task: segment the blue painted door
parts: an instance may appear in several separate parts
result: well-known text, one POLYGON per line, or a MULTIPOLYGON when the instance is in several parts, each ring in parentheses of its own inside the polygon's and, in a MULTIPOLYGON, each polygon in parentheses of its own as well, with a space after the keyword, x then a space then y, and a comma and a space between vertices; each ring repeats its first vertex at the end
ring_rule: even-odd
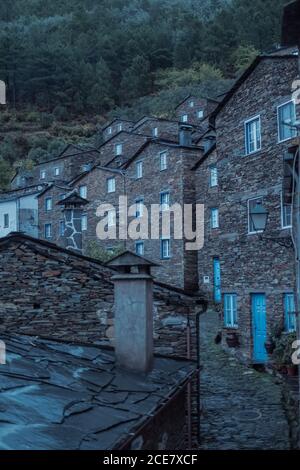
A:
POLYGON ((221 301, 221 274, 220 261, 218 258, 214 258, 213 268, 214 272, 214 301, 218 303, 222 302, 221 301))
POLYGON ((263 363, 267 361, 267 353, 265 348, 266 336, 266 299, 265 294, 252 294, 252 316, 253 338, 253 361, 263 363))

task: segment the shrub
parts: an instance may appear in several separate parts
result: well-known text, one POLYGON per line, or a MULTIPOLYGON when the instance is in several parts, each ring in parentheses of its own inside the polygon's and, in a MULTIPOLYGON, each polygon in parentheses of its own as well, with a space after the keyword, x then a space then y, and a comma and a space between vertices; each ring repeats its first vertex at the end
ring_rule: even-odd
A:
POLYGON ((41 113, 40 118, 40 122, 41 126, 43 129, 47 129, 51 127, 54 121, 53 115, 48 113, 41 113))

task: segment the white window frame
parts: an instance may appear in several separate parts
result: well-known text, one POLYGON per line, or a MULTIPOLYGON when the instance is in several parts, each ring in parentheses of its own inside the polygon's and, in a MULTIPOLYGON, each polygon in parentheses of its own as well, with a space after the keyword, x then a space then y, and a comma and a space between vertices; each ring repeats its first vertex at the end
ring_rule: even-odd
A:
POLYGON ((170 209, 170 192, 169 190, 165 190, 160 192, 160 211, 162 212, 171 210, 170 209), (164 196, 167 196, 167 202, 162 202, 164 196))
POLYGON ((216 165, 211 165, 209 168, 209 180, 210 186, 211 188, 219 186, 218 185, 218 169, 216 165), (213 171, 214 169, 216 173, 214 174, 213 175, 213 171))
POLYGON ((115 156, 121 156, 123 153, 123 144, 121 143, 119 143, 115 145, 115 156))
POLYGON ((80 197, 84 198, 82 199, 87 199, 87 187, 86 185, 82 185, 80 186, 79 187, 79 193, 80 197))
POLYGON ((61 175, 60 174, 60 168, 59 167, 55 167, 54 171, 54 175, 57 176, 61 175))
POLYGON ((197 116, 199 119, 203 119, 204 115, 204 110, 198 110, 197 112, 197 116))
POLYGON ((50 223, 45 223, 44 228, 44 233, 45 239, 49 239, 52 238, 52 224, 50 223), (49 231, 49 237, 47 234, 47 228, 51 229, 49 231))
POLYGON ((159 159, 160 165, 160 171, 164 171, 167 170, 168 166, 168 155, 167 151, 162 151, 164 152, 160 152, 160 161, 159 159), (164 162, 162 165, 163 160, 164 162))
POLYGON ((288 229, 292 228, 292 204, 284 204, 282 191, 280 196, 281 198, 281 228, 284 229, 288 229), (285 217, 284 209, 286 206, 290 206, 291 208, 291 224, 289 225, 285 225, 284 221, 285 217))
POLYGON ((140 256, 144 256, 144 242, 142 241, 136 241, 135 244, 135 253, 140 256), (142 247, 141 253, 138 252, 138 247, 142 247))
POLYGON ((116 190, 116 182, 115 177, 110 177, 108 178, 107 179, 107 193, 114 193, 116 190))
POLYGON ((219 208, 218 208, 215 207, 210 209, 210 213, 211 229, 218 229, 219 227, 219 208), (213 214, 216 214, 216 225, 214 225, 214 219, 213 214))
POLYGON ((117 126, 117 131, 120 132, 123 130, 123 124, 121 123, 120 122, 117 126))
POLYGON ((195 103, 194 102, 193 100, 189 102, 189 106, 192 108, 194 108, 195 103))
POLYGON ((223 304, 224 320, 224 324, 225 328, 238 328, 238 315, 237 298, 237 294, 235 293, 225 293, 223 296, 223 304), (226 305, 227 301, 228 298, 228 305, 226 305))
POLYGON ((46 170, 41 170, 40 173, 40 179, 46 179, 46 170))
POLYGON ((86 214, 84 214, 83 216, 82 214, 81 223, 81 227, 82 231, 87 231, 88 225, 88 218, 86 214))
POLYGON ((51 211, 53 207, 52 198, 53 197, 49 197, 45 198, 45 209, 47 212, 51 211))
POLYGON ((158 127, 154 127, 152 131, 153 135, 153 137, 158 137, 158 127))
POLYGON ((171 240, 168 238, 162 238, 161 241, 161 248, 160 246, 161 252, 161 259, 170 259, 171 257, 171 240), (167 255, 164 255, 164 242, 168 242, 168 250, 167 255))
POLYGON ((107 131, 108 135, 111 135, 112 133, 112 127, 108 127, 107 131))
POLYGON ((286 137, 288 138, 282 139, 280 137, 280 131, 282 123, 280 122, 279 115, 279 109, 291 103, 295 104, 294 105, 295 118, 296 120, 296 105, 294 100, 290 100, 278 106, 277 107, 277 117, 278 135, 278 143, 281 143, 292 139, 296 137, 297 133, 296 128, 294 131, 294 136, 286 137))
POLYGON ((263 230, 257 231, 252 231, 250 230, 251 226, 250 213, 250 202, 252 201, 256 201, 261 200, 261 201, 263 205, 263 197, 261 196, 256 196, 258 197, 254 197, 247 200, 247 210, 248 228, 248 235, 251 235, 259 233, 263 233, 263 230))
POLYGON ((181 115, 181 122, 186 123, 188 122, 188 114, 185 114, 181 115))
POLYGON ((136 179, 141 179, 143 176, 143 161, 141 160, 136 162, 136 179))
POLYGON ((261 117, 262 116, 258 115, 252 118, 245 121, 244 123, 245 143, 245 153, 246 155, 250 155, 260 151, 262 148, 262 141, 261 122, 261 117), (257 142, 255 138, 255 149, 251 151, 250 150, 250 145, 248 142, 248 132, 247 134, 248 125, 255 121, 259 121, 259 138, 260 136, 259 143, 259 147, 257 147, 257 142))

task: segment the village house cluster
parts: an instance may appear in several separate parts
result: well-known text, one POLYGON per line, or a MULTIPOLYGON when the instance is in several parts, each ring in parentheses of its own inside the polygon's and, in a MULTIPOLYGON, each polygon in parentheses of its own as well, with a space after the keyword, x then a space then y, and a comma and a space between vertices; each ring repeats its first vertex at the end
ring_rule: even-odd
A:
MULTIPOLYGON (((276 322, 283 321, 287 332, 296 329, 294 293, 294 253, 291 240, 292 210, 282 196, 283 158, 286 154, 295 152, 297 141, 295 129, 289 125, 299 114, 299 107, 292 98, 292 85, 298 76, 298 48, 284 48, 257 57, 222 99, 216 100, 187 96, 176 108, 173 120, 145 116, 137 122, 116 118, 102 129, 103 143, 96 149, 71 144, 56 158, 36 165, 31 172, 18 172, 12 180, 11 190, 0 195, 0 236, 5 237, 11 232, 21 232, 92 257, 106 253, 113 253, 127 249, 154 262, 153 272, 157 281, 181 290, 186 293, 205 294, 212 305, 218 307, 220 314, 220 330, 224 347, 228 336, 236 336, 239 355, 249 362, 266 363, 268 358, 264 345, 268 334, 276 322), (118 240, 99 240, 96 235, 98 222, 97 209, 102 204, 110 204, 117 209, 120 196, 126 196, 130 205, 136 206, 132 219, 142 218, 143 206, 160 205, 160 218, 174 204, 205 204, 204 247, 197 251, 185 250, 185 239, 175 239, 172 235, 158 239, 118 240), (266 231, 258 235, 251 217, 252 210, 261 205, 267 208, 269 215, 266 231)), ((117 227, 120 222, 118 211, 107 212, 108 225, 117 227)))

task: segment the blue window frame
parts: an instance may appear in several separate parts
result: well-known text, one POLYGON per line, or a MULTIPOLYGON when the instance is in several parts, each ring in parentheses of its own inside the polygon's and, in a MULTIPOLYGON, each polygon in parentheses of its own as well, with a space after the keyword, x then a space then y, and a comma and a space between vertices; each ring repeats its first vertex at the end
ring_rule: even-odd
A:
POLYGON ((64 220, 60 220, 59 223, 59 232, 60 236, 64 236, 65 230, 65 222, 64 220))
POLYGON ((284 304, 285 324, 285 328, 287 332, 292 332, 296 331, 296 315, 295 302, 295 298, 293 293, 288 293, 284 295, 284 304))
POLYGON ((169 210, 170 204, 170 192, 168 191, 162 191, 160 194, 160 210, 163 211, 169 210))
POLYGON ((211 228, 214 229, 219 228, 219 212, 218 208, 212 208, 211 211, 211 228))
POLYGON ((168 259, 171 257, 170 244, 170 239, 161 239, 161 259, 168 259))
POLYGON ((143 215, 144 203, 144 199, 142 197, 135 199, 136 211, 136 218, 142 217, 143 215))
POLYGON ((137 255, 143 256, 144 254, 144 242, 142 241, 139 241, 135 242, 135 251, 137 255))
POLYGON ((224 323, 225 327, 233 328, 237 328, 238 327, 237 314, 237 295, 235 294, 224 294, 224 323))
POLYGON ((52 197, 49 197, 45 199, 45 210, 47 211, 51 211, 52 209, 52 197))

